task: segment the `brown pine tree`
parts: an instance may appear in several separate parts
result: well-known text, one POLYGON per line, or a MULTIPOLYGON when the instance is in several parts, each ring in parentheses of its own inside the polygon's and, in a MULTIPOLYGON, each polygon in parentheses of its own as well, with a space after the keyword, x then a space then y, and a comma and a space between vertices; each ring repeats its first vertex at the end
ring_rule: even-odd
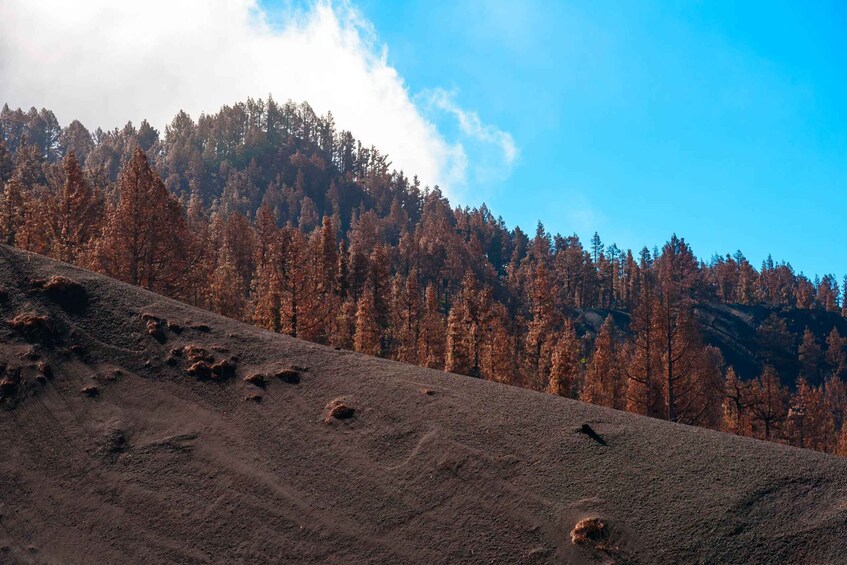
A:
POLYGON ((26 217, 26 202, 23 188, 19 180, 13 176, 11 180, 6 183, 2 195, 0 195, 0 238, 2 238, 2 242, 8 245, 16 245, 19 238, 19 234, 25 223, 26 217))
POLYGON ((397 353, 397 360, 408 363, 417 364, 418 360, 418 344, 420 337, 421 310, 422 306, 420 293, 418 285, 418 275, 416 270, 412 270, 402 283, 402 277, 398 277, 395 294, 395 311, 397 315, 397 320, 395 330, 398 344, 397 353))
POLYGON ((529 322, 525 345, 527 366, 531 382, 536 383, 536 387, 543 388, 543 384, 550 371, 552 351, 552 346, 555 340, 553 333, 555 320, 551 284, 545 264, 539 260, 532 270, 531 283, 531 318, 529 322))
POLYGON ((246 303, 246 293, 245 284, 242 277, 238 272, 235 257, 226 243, 218 255, 217 264, 212 276, 208 290, 208 303, 213 311, 221 315, 240 320, 244 318, 246 303))
POLYGON ((581 401, 619 409, 625 409, 625 394, 623 377, 617 363, 618 357, 614 320, 610 314, 602 325, 594 342, 594 351, 586 370, 582 388, 579 397, 581 401))
POLYGON ((444 367, 446 346, 445 339, 446 330, 444 320, 440 308, 436 290, 431 284, 426 287, 423 315, 418 343, 418 357, 423 366, 431 368, 440 369, 444 367))
POLYGON ((627 379, 627 411, 654 417, 660 417, 662 413, 662 388, 659 376, 661 370, 659 313, 660 309, 659 301, 655 290, 655 283, 652 273, 645 272, 640 285, 640 290, 632 316, 631 327, 633 333, 632 339, 623 356, 624 360, 622 366, 627 379))
POLYGON ((445 371, 466 375, 471 373, 472 362, 469 344, 469 318, 467 312, 467 306, 462 302, 456 302, 448 314, 445 360, 445 371))
POLYGON ((185 245, 187 240, 186 229, 179 202, 170 195, 158 175, 151 170, 147 158, 141 150, 137 149, 121 173, 118 186, 119 203, 108 211, 106 223, 102 235, 96 243, 92 259, 93 267, 108 275, 154 291, 177 296, 187 267, 187 256, 185 245))
POLYGON ((573 398, 575 397, 582 370, 581 353, 581 348, 579 340, 575 332, 572 322, 565 320, 552 354, 552 361, 547 390, 551 394, 573 398))
POLYGON ((356 314, 356 321, 354 339, 354 349, 359 352, 370 355, 379 356, 382 350, 381 343, 382 337, 377 318, 377 314, 373 300, 373 292, 366 288, 359 302, 356 314))
POLYGON ((847 377, 847 339, 841 336, 836 327, 833 327, 826 340, 827 344, 826 361, 829 367, 829 374, 836 378, 841 379, 847 377))
POLYGON ((53 197, 46 199, 44 209, 46 246, 50 255, 66 262, 75 262, 88 251, 90 243, 98 236, 102 221, 103 203, 97 192, 88 182, 74 154, 70 152, 63 160, 64 182, 58 194, 53 197))
POLYGON ((749 410, 753 403, 752 392, 750 384, 739 379, 733 367, 729 367, 726 374, 725 385, 725 392, 723 430, 730 433, 748 436, 752 435, 749 410))
POLYGON ((259 327, 279 333, 283 328, 281 315, 282 303, 282 294, 278 271, 270 258, 275 252, 276 244, 272 244, 267 251, 268 259, 264 264, 259 266, 252 298, 253 306, 253 323, 259 327))
POLYGON ((680 419, 682 407, 692 402, 692 398, 685 398, 686 391, 681 387, 685 380, 694 380, 699 348, 699 337, 694 316, 691 294, 697 275, 697 263, 690 249, 685 242, 674 235, 664 247, 662 254, 658 261, 659 287, 659 300, 658 321, 660 332, 658 343, 662 355, 663 383, 665 400, 664 417, 672 422, 680 419))
POLYGON ((750 411, 754 434, 761 439, 770 440, 776 440, 780 437, 787 415, 788 392, 781 384, 775 370, 772 366, 766 365, 759 379, 753 382, 752 391, 752 399, 750 411))
POLYGON ((787 416, 786 436, 790 444, 803 448, 809 448, 827 452, 834 451, 837 441, 833 416, 829 404, 820 387, 811 387, 804 378, 800 377, 797 381, 796 388, 789 401, 789 408, 787 416))
POLYGON ((821 377, 820 373, 821 363, 823 356, 821 348, 817 342, 814 333, 807 327, 804 332, 801 343, 798 350, 798 355, 800 363, 802 376, 819 383, 821 377))

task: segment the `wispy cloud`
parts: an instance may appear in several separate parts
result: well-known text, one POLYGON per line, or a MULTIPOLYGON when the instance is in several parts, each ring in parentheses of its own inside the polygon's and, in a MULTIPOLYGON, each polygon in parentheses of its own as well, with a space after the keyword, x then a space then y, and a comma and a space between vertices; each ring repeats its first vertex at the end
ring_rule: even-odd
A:
POLYGON ((463 108, 456 102, 457 92, 449 92, 440 87, 420 93, 416 98, 423 109, 431 116, 445 115, 455 122, 458 132, 454 141, 454 154, 464 154, 467 150, 473 154, 473 160, 468 162, 467 170, 462 172, 462 182, 453 183, 462 198, 466 199, 472 194, 478 199, 486 196, 486 190, 508 178, 520 158, 520 151, 511 135, 493 125, 484 123, 475 111, 463 108))
MULTIPOLYGON (((395 167, 419 176, 424 183, 441 185, 452 195, 467 183, 470 158, 461 140, 448 141, 422 109, 397 70, 388 63, 388 46, 379 43, 374 27, 351 3, 319 0, 298 11, 289 5, 270 13, 253 0, 147 0, 142 4, 109 0, 3 0, 0 4, 0 103, 52 108, 63 123, 77 118, 91 127, 111 128, 146 118, 160 128, 181 108, 194 117, 251 96, 307 101, 320 114, 331 110, 338 126, 388 153, 395 167)), ((439 98, 443 108, 457 118, 466 137, 502 145, 510 167, 517 153, 509 135, 482 123, 476 115, 454 106, 446 94, 439 98)))
POLYGON ((476 112, 463 109, 454 102, 455 95, 439 87, 426 93, 424 97, 431 105, 452 115, 457 121, 462 132, 479 141, 494 144, 500 147, 503 155, 504 164, 508 167, 512 167, 520 154, 511 135, 491 125, 483 124, 476 112))

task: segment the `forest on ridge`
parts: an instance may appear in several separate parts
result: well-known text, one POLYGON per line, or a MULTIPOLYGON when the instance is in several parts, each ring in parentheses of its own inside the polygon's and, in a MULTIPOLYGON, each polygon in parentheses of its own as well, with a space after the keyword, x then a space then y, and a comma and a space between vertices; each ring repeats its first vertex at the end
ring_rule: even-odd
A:
POLYGON ((392 168, 388 156, 336 128, 331 114, 318 117, 306 103, 277 103, 272 98, 235 104, 195 120, 181 111, 161 134, 147 122, 109 131, 90 131, 77 120, 62 128, 51 111, 2 108, 0 120, 0 242, 76 264, 235 319, 317 343, 560 395, 635 413, 847 456, 847 304, 841 292, 847 288, 832 275, 811 279, 770 258, 757 269, 740 252, 701 260, 683 238, 673 234, 662 247, 632 251, 604 244, 598 233, 585 244, 575 235, 550 234, 540 222, 532 233, 509 227, 488 208, 453 207, 437 187, 428 187, 392 168), (751 360, 741 369, 729 361, 740 354, 715 340, 714 310, 751 318, 756 338, 741 347, 751 360))

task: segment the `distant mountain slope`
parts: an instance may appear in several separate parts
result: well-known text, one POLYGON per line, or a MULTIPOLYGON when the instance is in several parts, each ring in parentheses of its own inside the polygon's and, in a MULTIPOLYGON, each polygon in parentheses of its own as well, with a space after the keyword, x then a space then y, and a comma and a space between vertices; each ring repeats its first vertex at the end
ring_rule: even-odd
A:
MULTIPOLYGON (((732 366, 742 380, 752 380, 762 373, 764 363, 772 364, 782 378, 783 385, 794 388, 796 376, 802 373, 797 350, 804 332, 808 327, 819 344, 827 344, 827 337, 834 328, 842 335, 847 335, 847 319, 838 313, 815 309, 803 309, 703 302, 696 305, 696 312, 705 343, 716 347, 721 351, 727 366, 732 366), (772 315, 785 323, 789 339, 788 347, 768 349, 757 329, 772 315)), ((627 312, 596 309, 576 309, 574 315, 583 332, 596 335, 607 315, 611 314, 618 330, 624 335, 629 335, 630 316, 627 312)), ((816 386, 822 384, 822 375, 806 375, 809 382, 816 386)))
POLYGON ((482 563, 761 563, 838 562, 847 549, 847 460, 821 454, 618 412, 562 398, 333 349, 266 332, 37 255, 0 246, 0 358, 2 362, 0 418, 0 561, 16 563, 449 562, 482 563), (584 518, 600 518, 608 535, 599 540, 573 545, 570 531, 584 518), (242 380, 259 373, 267 376, 264 389, 242 380))

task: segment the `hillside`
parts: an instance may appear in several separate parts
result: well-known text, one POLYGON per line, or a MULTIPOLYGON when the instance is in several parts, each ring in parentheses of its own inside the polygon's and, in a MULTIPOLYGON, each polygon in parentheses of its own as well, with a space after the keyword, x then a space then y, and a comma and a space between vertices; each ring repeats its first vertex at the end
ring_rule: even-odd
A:
MULTIPOLYGON (((701 302, 696 307, 696 314, 704 342, 719 349, 727 366, 731 366, 742 380, 753 380, 761 373, 765 364, 773 364, 786 387, 794 388, 796 376, 803 374, 797 350, 805 329, 809 329, 819 343, 826 343, 828 334, 834 329, 841 335, 847 335, 847 319, 839 313, 815 309, 804 309, 710 302, 701 302), (758 330, 771 316, 784 323, 787 331, 787 347, 768 348, 758 330)), ((590 340, 598 333, 606 317, 611 315, 617 330, 622 335, 630 335, 630 316, 625 312, 618 310, 588 309, 576 309, 574 313, 578 328, 590 340)), ((818 385, 823 382, 825 373, 821 371, 819 375, 805 375, 812 385, 818 385)))
POLYGON ((836 276, 810 277, 768 257, 757 271, 741 252, 701 259, 683 237, 674 234, 660 247, 625 250, 602 241, 597 232, 584 244, 577 235, 551 234, 540 222, 532 235, 494 215, 487 207, 454 207, 441 191, 393 169, 387 155, 359 143, 350 132, 337 129, 330 114, 319 116, 304 102, 279 104, 271 98, 235 104, 194 120, 181 111, 161 135, 147 122, 108 132, 90 132, 77 120, 62 128, 51 111, 0 109, 0 242, 73 264, 257 327, 322 344, 401 362, 504 383, 644 415, 847 456, 847 304, 836 276))
POLYGON ((204 562, 525 562, 710 563, 835 562, 847 548, 847 461, 827 455, 628 414, 544 394, 342 351, 263 331, 59 262, 0 246, 3 381, 0 430, 0 561, 16 563, 117 563, 204 562), (577 520, 600 517, 609 536, 601 543, 573 544, 569 535, 577 520), (355 410, 351 418, 329 417, 327 405, 334 399, 355 410), (268 375, 265 389, 242 380, 256 374, 268 375), (203 356, 219 377, 203 378, 203 356), (599 437, 580 432, 586 423, 599 437))

